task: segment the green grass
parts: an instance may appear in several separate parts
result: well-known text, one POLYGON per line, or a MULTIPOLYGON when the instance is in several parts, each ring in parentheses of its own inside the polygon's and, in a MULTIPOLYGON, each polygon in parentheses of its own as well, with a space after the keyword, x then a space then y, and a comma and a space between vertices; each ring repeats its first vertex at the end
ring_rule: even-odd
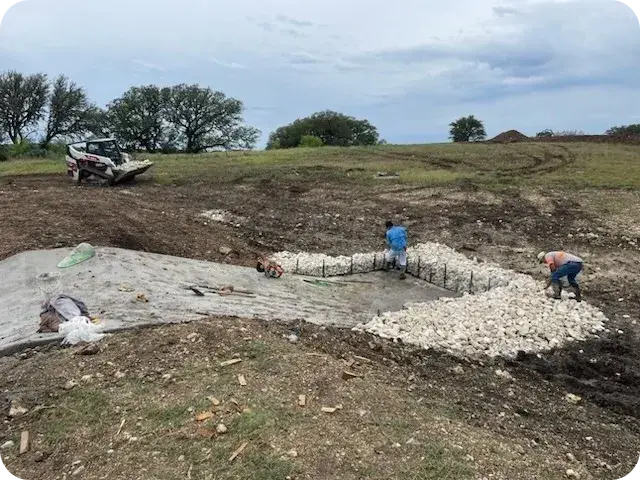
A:
MULTIPOLYGON (((196 182, 204 182, 215 185, 277 181, 328 183, 337 182, 348 185, 363 186, 386 184, 407 184, 419 186, 438 186, 467 182, 490 188, 505 186, 548 186, 578 188, 640 188, 640 147, 623 145, 586 143, 520 143, 516 144, 445 144, 341 148, 333 147, 291 149, 275 151, 236 152, 193 155, 150 155, 138 154, 137 158, 149 158, 157 163, 146 176, 153 182, 162 185, 187 185, 196 182), (376 172, 398 172, 401 177, 389 179, 377 179, 376 172)), ((40 159, 11 160, 0 164, 0 177, 36 174, 65 174, 64 160, 60 160, 40 159)))

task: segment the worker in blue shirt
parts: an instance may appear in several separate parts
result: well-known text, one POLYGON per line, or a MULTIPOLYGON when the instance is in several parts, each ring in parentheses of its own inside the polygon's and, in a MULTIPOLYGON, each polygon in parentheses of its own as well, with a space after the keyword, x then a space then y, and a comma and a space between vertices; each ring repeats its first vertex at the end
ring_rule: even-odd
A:
POLYGON ((401 271, 400 279, 406 279, 406 274, 407 258, 406 254, 407 246, 407 237, 406 228, 392 222, 388 221, 386 224, 386 239, 388 247, 385 260, 386 261, 385 268, 386 272, 390 270, 393 262, 395 260, 401 271))

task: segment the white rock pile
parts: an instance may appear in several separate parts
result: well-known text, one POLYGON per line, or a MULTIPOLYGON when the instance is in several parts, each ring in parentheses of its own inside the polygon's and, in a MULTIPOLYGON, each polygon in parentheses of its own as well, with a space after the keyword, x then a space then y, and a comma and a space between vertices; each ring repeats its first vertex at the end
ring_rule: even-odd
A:
MULTIPOLYGON (((537 352, 561 346, 568 342, 583 340, 604 330, 604 325, 608 320, 600 310, 585 302, 568 301, 568 294, 563 292, 563 301, 556 301, 547 297, 542 284, 529 276, 469 258, 442 244, 426 243, 408 249, 408 272, 431 283, 462 294, 460 298, 443 298, 432 302, 406 304, 404 311, 386 312, 367 323, 357 325, 353 330, 365 331, 389 339, 400 339, 405 343, 442 350, 461 357, 472 358, 503 356, 512 357, 519 351, 537 352)), ((382 269, 384 264, 384 252, 334 257, 320 254, 280 252, 270 257, 283 266, 285 272, 313 276, 334 276, 369 272, 382 269)))

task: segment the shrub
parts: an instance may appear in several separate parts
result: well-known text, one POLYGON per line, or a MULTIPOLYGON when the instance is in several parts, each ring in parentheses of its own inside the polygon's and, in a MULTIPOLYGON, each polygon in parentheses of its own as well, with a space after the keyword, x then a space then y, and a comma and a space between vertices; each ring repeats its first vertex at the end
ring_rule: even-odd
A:
POLYGON ((8 146, 4 145, 0 145, 0 162, 7 161, 9 160, 9 151, 8 146))
POLYGON ((553 137, 554 135, 554 134, 553 130, 549 129, 544 129, 546 130, 541 131, 536 134, 536 137, 553 137))
POLYGON ((314 147, 312 148, 324 146, 323 145, 323 143, 322 139, 316 136, 310 135, 303 135, 300 140, 299 147, 314 147))

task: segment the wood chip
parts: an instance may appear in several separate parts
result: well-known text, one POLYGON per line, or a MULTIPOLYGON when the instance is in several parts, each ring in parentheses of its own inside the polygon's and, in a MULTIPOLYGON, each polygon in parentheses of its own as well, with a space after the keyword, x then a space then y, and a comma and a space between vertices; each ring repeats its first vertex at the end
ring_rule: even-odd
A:
POLYGON ((235 460, 236 457, 242 453, 247 446, 248 444, 248 442, 244 442, 237 450, 233 452, 229 459, 230 462, 234 460, 235 460))
POLYGON ((322 407, 322 412, 327 413, 334 413, 337 409, 338 408, 332 407, 322 407))
POLYGON ((304 407, 306 404, 306 395, 303 394, 298 396, 298 405, 302 407, 304 407))
POLYGON ((242 386, 247 386, 247 383, 245 378, 243 374, 242 376, 241 374, 237 376, 239 384, 242 386))
POLYGON ((219 406, 221 403, 222 402, 218 399, 214 397, 208 397, 208 400, 215 406, 219 406))
POLYGON ((353 358, 358 361, 363 362, 371 362, 371 360, 365 357, 358 356, 354 356, 353 358))
POLYGON ((198 428, 196 433, 200 436, 207 438, 212 438, 216 435, 216 431, 206 428, 201 427, 199 428, 198 428))
POLYGON ((118 436, 120 433, 126 421, 126 418, 123 418, 115 435, 116 436, 118 436))
POLYGON ((356 378, 362 378, 362 375, 352 372, 346 370, 342 372, 342 377, 344 380, 348 380, 356 378))
POLYGON ((224 367, 227 366, 242 362, 242 359, 238 358, 236 358, 234 359, 228 360, 220 363, 220 366, 224 367))
POLYGON ((215 415, 212 413, 214 412, 208 411, 200 413, 195 417, 196 421, 201 422, 211 418, 215 415))
POLYGON ((348 361, 346 365, 347 368, 350 368, 357 362, 353 359, 352 359, 348 361))
POLYGON ((19 454, 23 454, 27 452, 29 449, 29 432, 24 430, 21 434, 21 436, 19 454))

